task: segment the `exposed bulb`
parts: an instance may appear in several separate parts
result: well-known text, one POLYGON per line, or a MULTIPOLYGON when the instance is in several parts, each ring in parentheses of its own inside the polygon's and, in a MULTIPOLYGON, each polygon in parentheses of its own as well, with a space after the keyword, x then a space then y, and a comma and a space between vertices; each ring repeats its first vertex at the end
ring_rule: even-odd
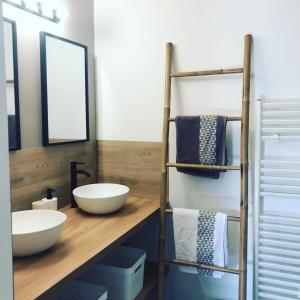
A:
POLYGON ((37 2, 38 13, 41 15, 43 14, 42 6, 41 2, 37 2))
POLYGON ((55 9, 53 9, 52 13, 53 19, 54 21, 58 21, 59 19, 57 15, 57 10, 55 9))

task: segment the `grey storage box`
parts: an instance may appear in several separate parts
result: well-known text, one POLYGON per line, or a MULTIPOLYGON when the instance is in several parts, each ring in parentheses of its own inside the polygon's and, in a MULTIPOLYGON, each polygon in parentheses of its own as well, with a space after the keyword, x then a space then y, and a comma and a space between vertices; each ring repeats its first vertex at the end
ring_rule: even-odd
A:
POLYGON ((74 280, 59 288, 54 295, 51 295, 51 300, 107 300, 108 293, 106 287, 77 280, 74 280))
POLYGON ((113 251, 99 264, 92 266, 90 270, 80 277, 80 280, 108 287, 108 300, 134 300, 143 288, 144 276, 144 267, 146 258, 146 254, 145 250, 135 248, 125 247, 122 246, 113 251))

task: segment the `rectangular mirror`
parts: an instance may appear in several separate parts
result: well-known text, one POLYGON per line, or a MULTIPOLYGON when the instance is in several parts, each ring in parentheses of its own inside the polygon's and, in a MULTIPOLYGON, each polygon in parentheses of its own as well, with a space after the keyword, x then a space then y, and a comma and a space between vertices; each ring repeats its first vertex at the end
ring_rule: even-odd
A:
POLYGON ((9 148, 12 152, 12 150, 17 150, 21 149, 20 123, 19 102, 18 70, 17 38, 16 25, 14 21, 4 18, 4 37, 5 57, 6 79, 6 91, 7 103, 8 119, 9 141, 9 148))
POLYGON ((83 142, 89 140, 88 87, 88 61, 87 47, 76 42, 47 33, 41 31, 40 36, 41 66, 42 107, 43 111, 43 142, 44 146, 48 146, 68 143, 83 142))

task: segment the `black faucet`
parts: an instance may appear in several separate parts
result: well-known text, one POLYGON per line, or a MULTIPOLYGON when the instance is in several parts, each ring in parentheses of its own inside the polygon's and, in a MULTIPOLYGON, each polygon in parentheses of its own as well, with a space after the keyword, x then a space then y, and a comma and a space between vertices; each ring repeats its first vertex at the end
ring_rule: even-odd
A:
POLYGON ((73 194, 73 190, 77 187, 77 174, 82 174, 88 176, 86 177, 90 177, 91 176, 89 172, 84 170, 81 170, 77 169, 78 164, 79 165, 86 164, 83 162, 71 161, 71 208, 75 208, 78 207, 73 194))

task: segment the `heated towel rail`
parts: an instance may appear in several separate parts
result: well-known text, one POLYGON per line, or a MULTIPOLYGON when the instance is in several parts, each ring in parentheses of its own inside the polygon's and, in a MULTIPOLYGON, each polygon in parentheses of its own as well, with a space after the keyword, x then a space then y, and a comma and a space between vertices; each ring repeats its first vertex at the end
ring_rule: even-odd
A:
POLYGON ((271 99, 263 98, 258 100, 256 148, 256 160, 255 225, 255 300, 266 300, 272 299, 279 300, 300 299, 300 214, 294 214, 300 199, 300 158, 298 154, 300 149, 300 99, 271 99))
POLYGON ((242 68, 235 68, 186 72, 172 72, 172 53, 173 47, 172 43, 166 43, 166 50, 165 90, 164 115, 162 149, 161 182, 160 211, 160 232, 159 267, 159 280, 158 299, 163 300, 164 288, 164 273, 166 264, 172 264, 195 267, 226 272, 239 275, 239 300, 245 300, 247 291, 247 248, 248 226, 248 152, 249 130, 250 78, 252 35, 245 35, 244 40, 244 64, 242 68), (169 167, 191 168, 217 170, 233 170, 240 171, 241 177, 241 190, 240 213, 240 218, 233 217, 229 217, 229 221, 240 221, 239 269, 233 269, 225 268, 186 261, 165 259, 166 223, 166 214, 173 212, 167 206, 169 201, 168 196, 168 185, 169 167), (174 163, 168 162, 169 154, 169 127, 171 122, 175 119, 170 117, 171 99, 171 84, 172 78, 181 77, 199 76, 220 75, 233 74, 238 73, 243 74, 243 88, 242 111, 242 116, 227 117, 228 121, 241 121, 241 158, 240 165, 236 166, 220 166, 174 163))

